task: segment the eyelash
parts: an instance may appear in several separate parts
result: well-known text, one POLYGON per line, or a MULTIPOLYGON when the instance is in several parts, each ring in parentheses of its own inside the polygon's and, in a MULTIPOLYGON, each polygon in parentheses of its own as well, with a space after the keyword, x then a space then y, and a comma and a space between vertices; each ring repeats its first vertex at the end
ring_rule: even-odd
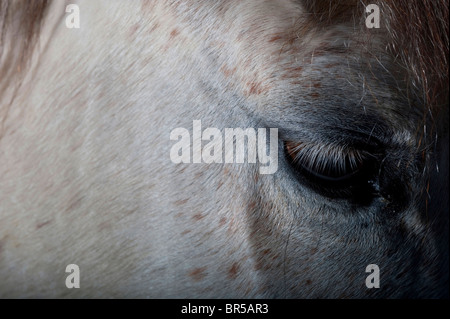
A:
POLYGON ((373 184, 372 178, 375 171, 376 158, 368 152, 355 149, 348 146, 344 146, 331 144, 320 144, 296 142, 289 141, 285 143, 285 151, 288 157, 290 163, 299 177, 315 190, 329 197, 350 197, 361 196, 361 192, 373 193, 369 186, 373 184))
POLYGON ((302 163, 305 168, 311 171, 327 173, 331 173, 344 174, 350 171, 358 170, 364 159, 363 154, 357 150, 347 149, 341 146, 327 145, 318 145, 307 143, 297 143, 287 142, 286 145, 288 152, 294 163, 302 163))

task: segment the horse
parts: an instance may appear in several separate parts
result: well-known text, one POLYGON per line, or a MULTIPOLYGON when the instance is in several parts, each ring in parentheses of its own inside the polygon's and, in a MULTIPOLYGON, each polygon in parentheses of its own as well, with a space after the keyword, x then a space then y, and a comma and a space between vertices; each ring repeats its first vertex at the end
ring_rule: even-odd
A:
POLYGON ((448 2, 443 0, 353 1, 295 0, 141 1, 93 1, 1 0, 0 5, 0 297, 13 298, 448 298, 448 2), (264 156, 277 166, 264 171, 264 156))

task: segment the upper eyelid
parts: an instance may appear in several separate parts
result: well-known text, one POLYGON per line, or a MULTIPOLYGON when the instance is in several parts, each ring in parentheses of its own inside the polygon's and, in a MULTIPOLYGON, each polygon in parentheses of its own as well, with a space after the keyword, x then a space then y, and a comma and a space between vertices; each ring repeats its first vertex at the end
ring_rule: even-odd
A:
POLYGON ((353 170, 358 168, 358 165, 362 163, 367 155, 366 152, 343 146, 332 144, 321 144, 297 142, 286 142, 286 147, 289 154, 293 161, 307 166, 307 168, 316 171, 324 171, 331 168, 343 173, 347 171, 348 169, 353 170))

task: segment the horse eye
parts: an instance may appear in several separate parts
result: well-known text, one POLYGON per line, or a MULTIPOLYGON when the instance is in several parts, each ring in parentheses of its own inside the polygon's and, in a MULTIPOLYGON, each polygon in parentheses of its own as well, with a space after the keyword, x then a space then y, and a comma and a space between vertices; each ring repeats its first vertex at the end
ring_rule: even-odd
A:
POLYGON ((374 194, 374 179, 376 171, 375 159, 368 152, 344 146, 286 141, 285 144, 285 150, 290 164, 301 181, 305 183, 316 191, 328 197, 356 197, 366 199, 374 194))

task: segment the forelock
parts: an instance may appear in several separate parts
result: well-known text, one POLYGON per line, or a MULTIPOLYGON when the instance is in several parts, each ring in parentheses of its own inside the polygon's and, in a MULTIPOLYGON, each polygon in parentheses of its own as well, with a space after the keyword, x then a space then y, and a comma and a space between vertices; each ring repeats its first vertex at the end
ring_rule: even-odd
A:
POLYGON ((31 52, 38 37, 40 29, 48 4, 48 0, 0 0, 0 78, 4 78, 11 69, 24 69, 31 52), (14 53, 14 58, 10 55, 14 53), (12 49, 7 46, 12 46, 12 49))

